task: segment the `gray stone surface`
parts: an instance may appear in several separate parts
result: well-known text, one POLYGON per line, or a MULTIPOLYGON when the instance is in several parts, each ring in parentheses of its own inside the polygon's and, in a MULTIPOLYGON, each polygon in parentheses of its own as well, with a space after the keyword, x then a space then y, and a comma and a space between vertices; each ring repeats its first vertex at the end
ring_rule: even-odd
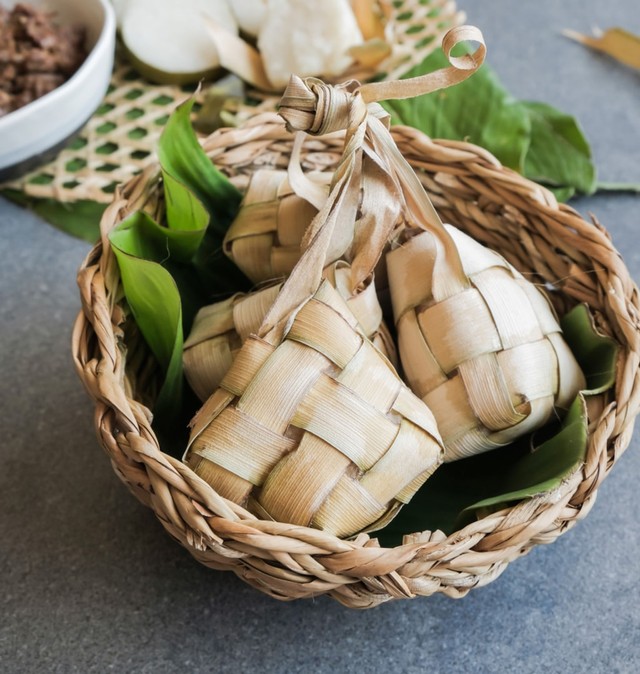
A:
MULTIPOLYGON (((123 489, 94 438, 91 406, 74 373, 69 348, 71 326, 79 306, 74 274, 89 246, 61 234, 27 212, 0 200, 0 578, 0 671, 7 672, 274 672, 593 672, 640 672, 640 551, 638 490, 640 447, 637 435, 599 492, 597 503, 586 519, 551 546, 540 547, 511 565, 497 581, 457 602, 440 596, 387 604, 366 612, 350 611, 327 599, 281 604, 253 590, 231 575, 202 568, 166 535, 153 516, 123 489)), ((578 115, 592 144, 602 181, 640 181, 640 76, 561 38, 558 31, 565 26, 588 32, 592 26, 624 25, 640 33, 638 0, 539 0, 535 2, 487 0, 483 3, 461 2, 470 19, 484 30, 490 49, 489 61, 515 95, 549 102, 578 115)), ((582 213, 593 212, 607 226, 635 278, 640 278, 639 196, 599 195, 574 204, 582 213)))

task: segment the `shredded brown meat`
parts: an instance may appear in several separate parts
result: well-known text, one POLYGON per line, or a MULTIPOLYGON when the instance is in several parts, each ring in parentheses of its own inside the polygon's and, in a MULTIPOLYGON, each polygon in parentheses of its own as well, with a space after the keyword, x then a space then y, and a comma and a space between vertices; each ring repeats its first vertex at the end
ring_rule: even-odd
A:
POLYGON ((0 117, 13 111, 52 91, 72 76, 85 59, 86 53, 84 46, 85 30, 78 26, 56 26, 53 15, 26 4, 19 3, 10 11, 0 7, 0 117))

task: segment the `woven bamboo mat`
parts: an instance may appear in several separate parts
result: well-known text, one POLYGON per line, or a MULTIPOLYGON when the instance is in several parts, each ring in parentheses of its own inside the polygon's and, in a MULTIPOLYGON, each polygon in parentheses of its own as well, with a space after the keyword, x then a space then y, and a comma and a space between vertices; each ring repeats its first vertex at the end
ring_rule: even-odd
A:
MULTIPOLYGON (((156 160, 155 150, 164 125, 175 106, 194 92, 195 86, 154 85, 143 79, 126 61, 121 53, 117 53, 112 80, 103 103, 75 139, 50 162, 17 179, 0 185, 0 189, 14 190, 31 199, 51 199, 66 204, 85 201, 108 204, 117 185, 128 181, 156 160)), ((438 47, 445 32, 453 26, 462 23, 464 17, 453 0, 378 0, 390 18, 388 39, 394 46, 392 56, 380 64, 378 77, 396 79, 438 47)), ((200 102, 204 94, 198 94, 200 102)))
POLYGON ((76 138, 49 163, 13 181, 3 184, 2 188, 17 190, 32 198, 52 198, 61 202, 92 201, 100 203, 110 203, 116 185, 125 182, 155 161, 155 150, 164 125, 175 106, 193 92, 194 86, 185 87, 153 85, 141 80, 137 72, 118 54, 111 82, 104 101, 76 138))

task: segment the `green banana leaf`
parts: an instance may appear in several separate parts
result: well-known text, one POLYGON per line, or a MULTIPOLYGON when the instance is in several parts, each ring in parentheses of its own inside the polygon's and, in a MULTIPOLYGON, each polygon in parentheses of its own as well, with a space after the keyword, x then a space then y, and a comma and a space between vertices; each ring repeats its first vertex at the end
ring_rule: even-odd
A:
POLYGON ((164 179, 168 224, 171 228, 188 226, 191 206, 184 190, 197 199, 210 215, 210 222, 205 232, 201 243, 194 255, 192 262, 203 287, 211 298, 223 296, 232 292, 249 289, 250 283, 240 271, 224 254, 222 248, 223 239, 238 210, 242 196, 225 175, 215 167, 200 146, 191 123, 191 114, 195 99, 189 99, 175 109, 168 121, 159 142, 158 153, 164 179))
POLYGON ((170 250, 180 248, 181 241, 167 235, 171 230, 159 226, 144 213, 138 212, 126 219, 110 233, 109 240, 117 259, 124 291, 129 306, 140 331, 164 373, 164 381, 155 406, 156 416, 164 417, 176 402, 181 400, 183 391, 182 360, 183 332, 182 327, 182 308, 179 290, 171 274, 160 263, 170 254, 170 250))
POLYGON ((117 259, 126 299, 139 330, 157 361, 163 377, 163 383, 153 407, 155 428, 176 447, 182 444, 175 439, 186 432, 185 411, 191 393, 184 384, 182 357, 184 337, 188 333, 197 310, 217 297, 233 293, 248 283, 221 253, 222 238, 240 202, 240 194, 223 174, 214 167, 201 148, 191 127, 190 112, 193 104, 191 100, 178 107, 167 123, 159 144, 159 152, 166 208, 166 223, 155 222, 147 213, 137 212, 118 225, 108 236, 117 259))
POLYGON ((99 239, 100 233, 99 223, 107 205, 91 201, 83 200, 72 203, 65 203, 50 199, 33 199, 27 196, 22 192, 12 189, 2 189, 0 195, 19 205, 30 209, 58 229, 70 235, 93 244, 99 239))
MULTIPOLYGON (((517 101, 507 92, 494 72, 485 63, 472 77, 456 86, 412 99, 384 102, 383 105, 391 115, 392 123, 412 126, 432 137, 468 141, 489 150, 505 165, 553 189, 559 199, 568 199, 577 191, 589 194, 595 190, 596 178, 589 145, 575 119, 543 103, 517 101)), ((403 76, 407 78, 419 76, 446 66, 448 62, 441 50, 437 50, 403 76)))
POLYGON ((190 98, 176 108, 168 120, 158 145, 158 154, 163 173, 171 175, 176 181, 189 188, 210 213, 212 220, 211 226, 221 237, 225 235, 228 225, 235 216, 242 198, 241 194, 233 185, 213 164, 201 148, 192 126, 190 117, 195 99, 190 98))
POLYGON ((519 103, 527 113, 531 122, 531 140, 524 164, 524 174, 537 182, 550 186, 563 186, 567 193, 561 196, 568 198, 577 191, 587 194, 594 193, 596 186, 596 172, 591 157, 591 150, 575 118, 560 111, 544 103, 525 101, 519 103))

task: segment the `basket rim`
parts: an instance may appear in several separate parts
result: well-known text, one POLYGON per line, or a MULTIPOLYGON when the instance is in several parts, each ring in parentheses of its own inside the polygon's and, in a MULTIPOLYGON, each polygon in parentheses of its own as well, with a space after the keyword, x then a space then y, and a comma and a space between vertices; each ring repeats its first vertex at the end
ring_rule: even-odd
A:
MULTIPOLYGON (((150 191, 158 186, 156 164, 119 189, 101 221, 102 238, 89 253, 77 274, 83 306, 73 329, 72 346, 75 368, 96 405, 95 422, 99 441, 111 459, 114 470, 139 500, 152 508, 165 528, 201 562, 214 568, 232 570, 252 585, 282 600, 328 593, 346 605, 365 608, 390 599, 442 593, 456 597, 493 580, 514 560, 536 545, 553 541, 588 513, 595 500, 598 487, 628 445, 639 406, 640 301, 637 288, 605 229, 595 221, 589 224, 572 207, 558 203, 551 192, 503 166, 486 150, 462 141, 433 140, 411 127, 392 127, 396 143, 424 152, 421 165, 433 187, 436 209, 449 197, 465 217, 484 219, 477 201, 483 199, 495 209, 502 199, 504 211, 515 219, 529 215, 539 227, 553 227, 554 242, 566 248, 577 246, 576 255, 596 268, 582 271, 575 260, 576 273, 564 283, 562 291, 576 301, 590 292, 602 302, 601 322, 621 345, 614 393, 590 425, 586 461, 553 490, 495 512, 447 536, 439 531, 412 534, 402 545, 385 549, 365 533, 346 541, 315 529, 259 519, 239 506, 224 499, 180 461, 162 452, 150 425, 151 413, 133 397, 124 373, 126 350, 120 325, 122 314, 114 290, 118 282, 118 269, 107 243, 107 232, 127 213, 149 198, 150 191), (457 172, 465 176, 450 188, 446 181, 457 172), (464 200, 473 187, 479 196, 475 203, 464 200)), ((205 152, 224 170, 226 160, 233 165, 235 148, 252 146, 253 159, 280 152, 287 142, 283 122, 273 113, 263 113, 236 129, 220 129, 203 141, 205 152)), ((340 144, 337 134, 315 143, 329 151, 340 144)))

